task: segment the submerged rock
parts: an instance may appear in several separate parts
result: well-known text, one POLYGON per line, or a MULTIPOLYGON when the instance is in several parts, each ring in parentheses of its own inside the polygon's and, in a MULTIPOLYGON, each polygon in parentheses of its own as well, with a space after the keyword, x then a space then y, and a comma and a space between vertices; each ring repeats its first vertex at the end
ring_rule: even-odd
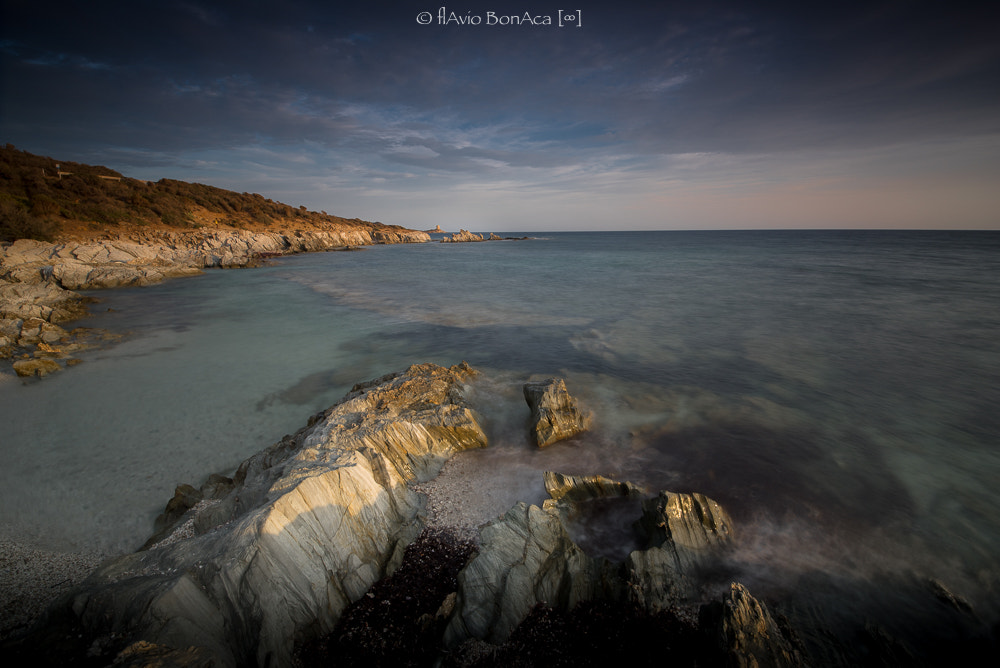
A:
POLYGON ((455 451, 486 446, 486 436, 463 397, 463 387, 477 373, 465 364, 448 369, 426 363, 358 386, 337 405, 317 416, 308 427, 244 461, 230 483, 218 476, 200 490, 181 485, 168 511, 191 508, 172 525, 181 537, 101 565, 52 617, 68 619, 92 635, 124 637, 121 646, 141 641, 157 646, 157 660, 166 648, 182 653, 195 646, 217 666, 290 665, 295 642, 331 631, 342 611, 400 563, 404 549, 422 529, 423 500, 407 484, 432 477, 455 451), (206 492, 223 494, 221 498, 205 500, 206 492))
POLYGON ((532 411, 532 432, 539 448, 571 437, 588 429, 592 420, 591 415, 581 412, 577 406, 576 401, 569 393, 562 378, 554 378, 543 381, 527 382, 523 388, 525 399, 532 411))

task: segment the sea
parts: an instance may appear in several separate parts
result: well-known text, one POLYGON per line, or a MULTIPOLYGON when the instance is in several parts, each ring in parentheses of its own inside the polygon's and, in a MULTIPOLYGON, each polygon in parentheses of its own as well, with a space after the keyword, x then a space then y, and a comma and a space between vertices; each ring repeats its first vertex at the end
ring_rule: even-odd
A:
MULTIPOLYGON (((882 231, 511 232, 516 239, 480 243, 388 245, 272 259, 260 268, 214 271, 149 287, 88 292, 99 301, 82 325, 123 333, 123 341, 78 355, 84 363, 38 381, 24 382, 8 373, 0 383, 0 524, 6 533, 44 549, 120 553, 140 547, 178 483, 201 484, 210 473, 231 474, 243 459, 305 425, 308 417, 336 403, 355 384, 427 361, 449 366, 465 361, 482 372, 470 395, 491 439, 488 450, 469 454, 507 493, 489 511, 497 517, 516 501, 542 502, 542 470, 628 479, 652 491, 699 492, 719 502, 734 518, 734 548, 705 582, 744 581, 754 594, 801 611, 850 598, 849 614, 889 628, 917 614, 955 616, 996 634, 1000 595, 1000 232, 882 231), (540 452, 529 443, 523 382, 559 376, 594 419, 590 432, 540 452)), ((590 553, 619 560, 632 545, 619 512, 582 515, 572 529, 590 553)))

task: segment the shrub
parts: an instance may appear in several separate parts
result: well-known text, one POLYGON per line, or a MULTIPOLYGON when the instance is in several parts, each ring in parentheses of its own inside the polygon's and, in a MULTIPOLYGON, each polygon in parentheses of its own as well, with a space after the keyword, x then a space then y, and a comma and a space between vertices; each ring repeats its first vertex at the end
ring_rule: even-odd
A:
POLYGON ((49 218, 32 216, 24 205, 10 198, 0 198, 0 241, 12 241, 23 238, 27 238, 51 242, 58 231, 58 226, 55 221, 49 218))

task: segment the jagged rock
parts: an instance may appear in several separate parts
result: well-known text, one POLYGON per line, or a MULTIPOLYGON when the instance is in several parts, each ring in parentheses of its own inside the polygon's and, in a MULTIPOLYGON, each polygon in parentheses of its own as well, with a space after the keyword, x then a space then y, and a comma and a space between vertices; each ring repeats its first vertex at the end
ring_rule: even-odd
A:
POLYGON ((637 497, 646 495, 642 488, 630 482, 620 482, 601 476, 568 476, 547 470, 543 475, 543 480, 546 492, 553 500, 578 501, 596 498, 611 497, 637 497))
POLYGON ((577 407, 575 399, 569 394, 563 379, 556 378, 543 381, 527 382, 523 388, 525 399, 532 411, 532 432, 539 448, 571 437, 588 429, 592 419, 590 414, 581 412, 577 407))
POLYGON ((41 377, 53 372, 61 370, 59 363, 51 359, 42 358, 18 360, 13 363, 13 368, 19 377, 29 377, 36 376, 41 377))
POLYGON ((503 237, 500 236, 494 233, 490 233, 488 240, 503 240, 503 237))
POLYGON ((484 237, 480 234, 476 234, 460 228, 460 231, 442 239, 441 242, 444 243, 471 242, 484 241, 484 237))
POLYGON ((539 604, 567 612, 584 600, 628 601, 654 613, 688 601, 694 590, 685 570, 705 559, 727 541, 731 533, 727 517, 716 502, 699 495, 699 502, 659 503, 660 498, 687 497, 666 492, 643 505, 646 518, 639 526, 656 528, 665 521, 662 513, 669 512, 671 525, 680 527, 674 534, 682 543, 674 545, 672 535, 660 530, 648 549, 632 552, 622 565, 587 556, 568 534, 564 522, 574 503, 595 498, 641 494, 638 486, 597 476, 566 476, 548 471, 545 475, 546 488, 555 498, 546 501, 541 508, 519 503, 499 519, 482 528, 480 552, 459 575, 459 590, 454 614, 445 633, 445 644, 453 648, 472 638, 496 644, 505 641, 510 632, 527 617, 532 608, 539 604), (719 519, 714 527, 705 526, 699 539, 693 525, 702 523, 703 507, 710 507, 715 517, 726 516, 726 522, 719 519))
POLYGON ((722 602, 703 607, 700 616, 701 628, 715 635, 715 648, 720 656, 719 664, 741 668, 754 668, 760 666, 770 666, 775 668, 801 666, 806 664, 796 646, 794 634, 789 630, 778 625, 765 605, 753 597, 741 583, 732 583, 730 591, 722 602))
POLYGON ((723 546, 732 538, 733 524, 728 514, 717 502, 701 494, 681 494, 662 490, 657 497, 644 502, 641 525, 649 540, 649 547, 669 547, 674 551, 680 569, 687 568, 699 562, 702 556, 723 546))
MULTIPOLYGON (((222 498, 198 503, 179 519, 175 531, 192 531, 192 537, 165 541, 157 547, 106 562, 53 615, 69 615, 75 624, 96 635, 125 634, 127 642, 143 641, 176 650, 195 646, 219 666, 290 665, 295 641, 330 632, 344 608, 399 564, 405 547, 422 528, 423 498, 408 488, 410 482, 431 478, 451 455, 462 449, 486 446, 486 436, 463 397, 463 387, 477 373, 464 364, 448 369, 425 363, 356 387, 346 398, 311 421, 309 426, 243 462, 233 479, 234 489, 222 498), (196 522, 205 507, 228 509, 200 525, 196 522)), ((203 492, 184 489, 185 503, 203 492)))
POLYGON ((423 243, 430 240, 429 234, 425 232, 397 228, 389 230, 376 230, 372 233, 372 237, 375 243, 384 244, 409 243, 423 243))
POLYGON ((532 608, 538 604, 569 610, 580 601, 592 599, 606 587, 618 587, 608 562, 590 558, 571 540, 562 521, 559 510, 552 506, 543 508, 519 502, 500 519, 482 528, 480 553, 459 574, 459 590, 454 613, 445 634, 445 645, 456 646, 472 637, 496 644, 504 641, 513 629, 525 619, 532 608))

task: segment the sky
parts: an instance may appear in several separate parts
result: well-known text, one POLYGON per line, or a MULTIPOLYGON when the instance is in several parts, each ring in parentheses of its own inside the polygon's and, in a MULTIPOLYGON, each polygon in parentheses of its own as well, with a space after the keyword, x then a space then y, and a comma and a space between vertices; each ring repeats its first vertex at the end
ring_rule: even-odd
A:
POLYGON ((340 215, 423 229, 490 231, 791 228, 1000 229, 1000 2, 819 2, 500 0, 310 1, 0 0, 0 142, 58 159, 104 165, 136 178, 196 181, 340 215))

